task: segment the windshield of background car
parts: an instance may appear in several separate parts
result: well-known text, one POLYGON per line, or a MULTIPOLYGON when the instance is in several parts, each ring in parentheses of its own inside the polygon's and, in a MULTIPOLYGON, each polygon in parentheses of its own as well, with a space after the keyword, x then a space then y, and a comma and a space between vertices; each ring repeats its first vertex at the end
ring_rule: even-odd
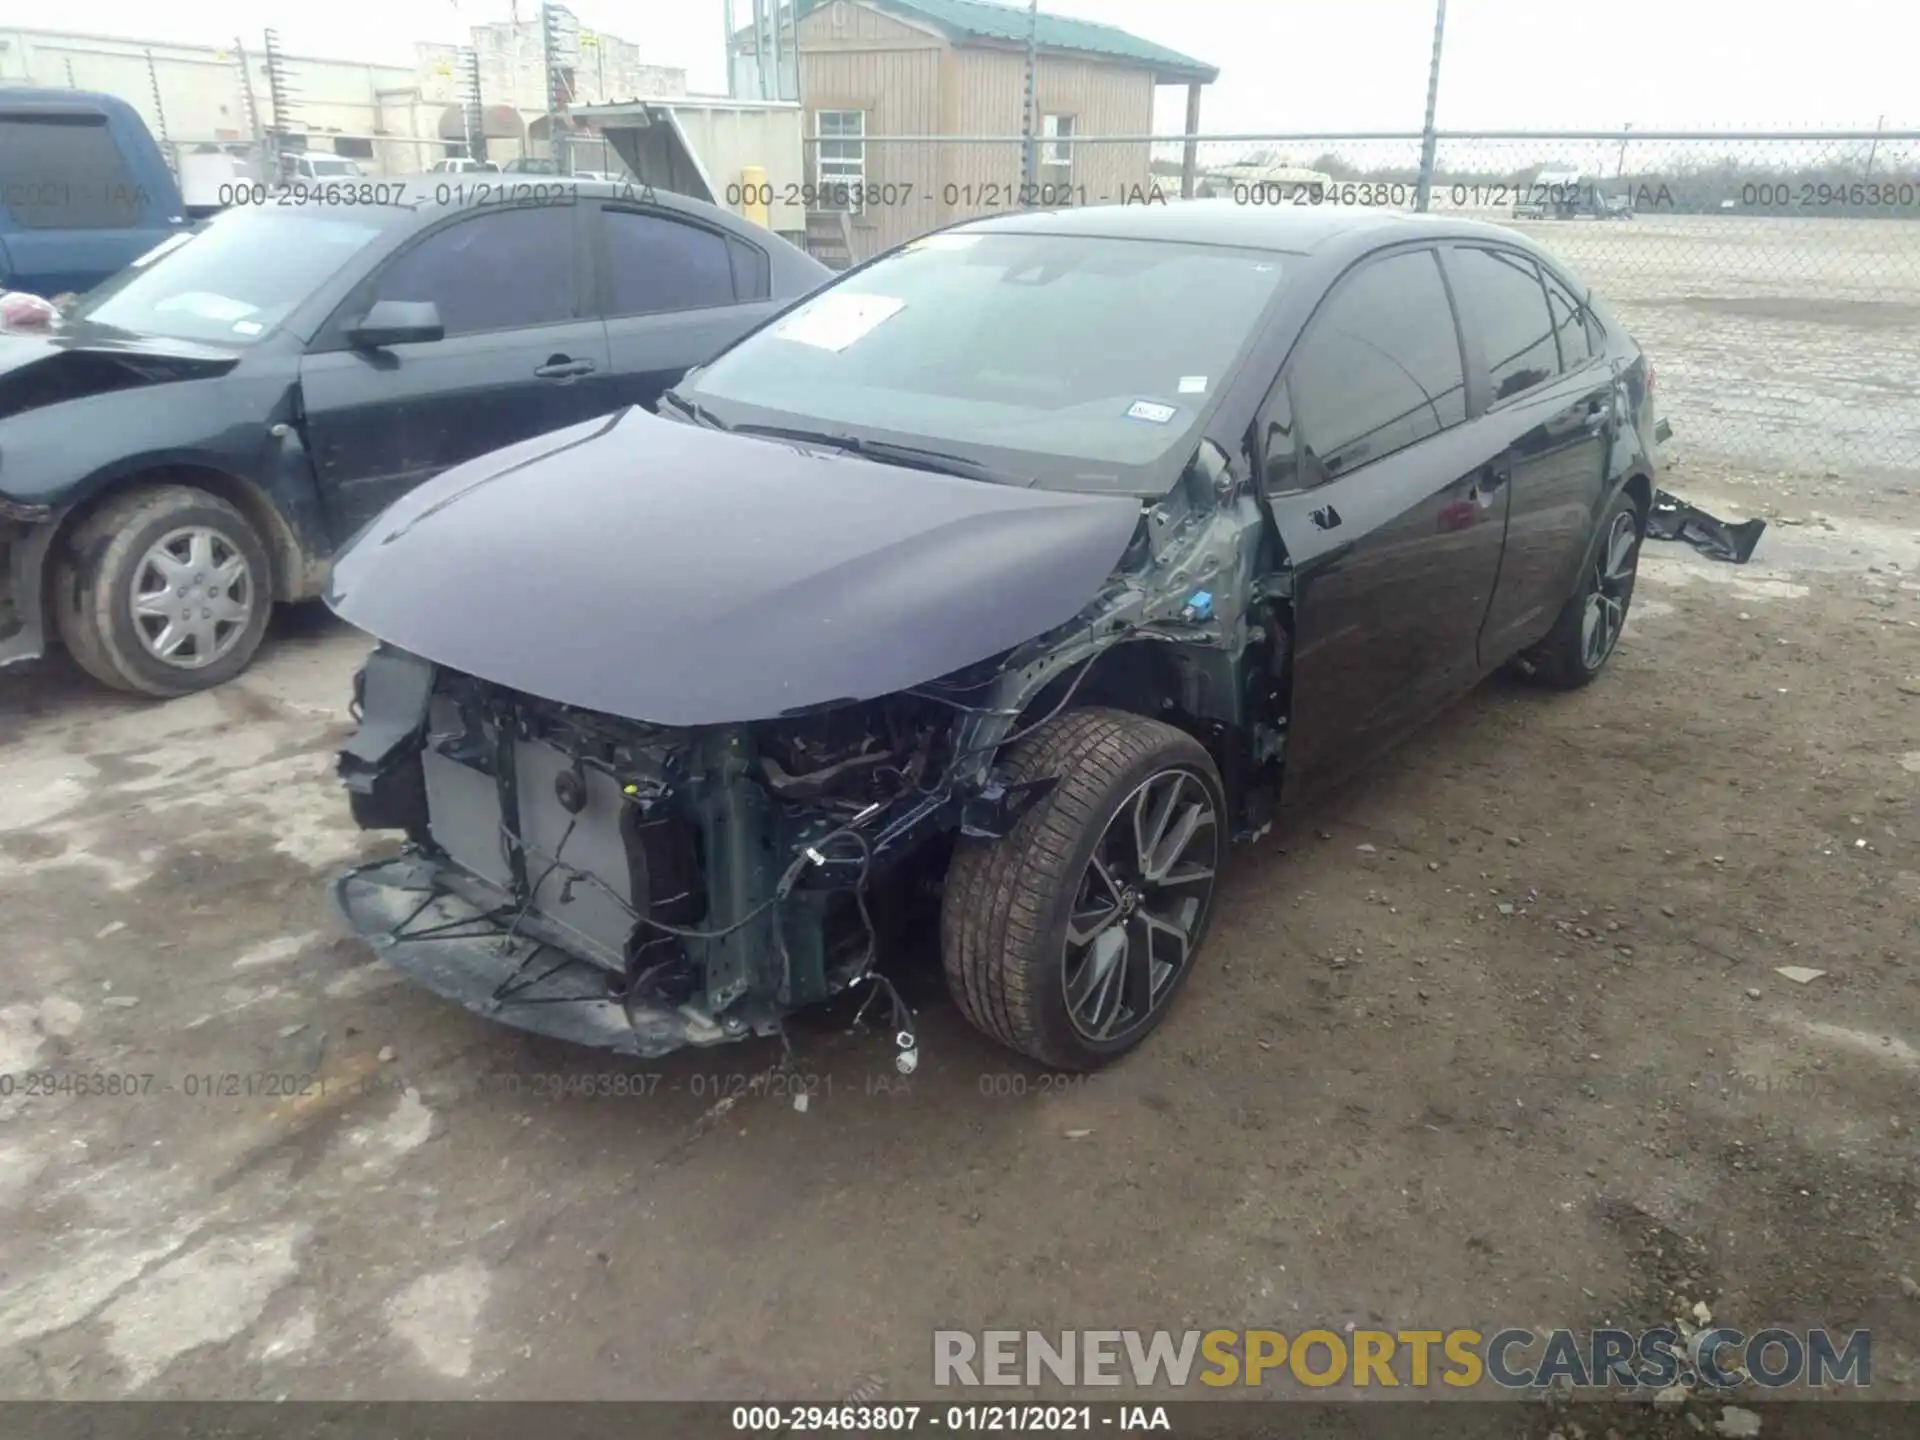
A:
POLYGON ((344 212, 337 215, 270 206, 230 209, 199 231, 170 238, 82 300, 73 318, 138 333, 229 345, 252 344, 269 332, 381 231, 379 223, 344 212))
POLYGON ((1170 242, 1059 235, 951 232, 924 238, 831 287, 738 344, 679 389, 726 423, 750 421, 895 439, 990 459, 1055 488, 1132 489, 1160 463, 1191 455, 1198 425, 1253 338, 1283 278, 1281 255, 1170 242))

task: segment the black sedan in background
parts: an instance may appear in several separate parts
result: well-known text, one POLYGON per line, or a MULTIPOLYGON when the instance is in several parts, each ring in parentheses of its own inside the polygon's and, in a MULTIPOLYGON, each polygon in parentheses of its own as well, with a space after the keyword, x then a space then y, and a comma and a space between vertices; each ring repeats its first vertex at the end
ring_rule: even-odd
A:
POLYGON ((630 183, 446 176, 265 191, 193 233, 175 236, 84 298, 51 334, 0 334, 0 664, 39 656, 54 632, 90 674, 115 687, 167 697, 217 685, 244 669, 263 635, 271 603, 318 594, 333 551, 397 497, 450 465, 633 404, 650 405, 685 372, 830 276, 821 264, 773 234, 713 206, 630 183))

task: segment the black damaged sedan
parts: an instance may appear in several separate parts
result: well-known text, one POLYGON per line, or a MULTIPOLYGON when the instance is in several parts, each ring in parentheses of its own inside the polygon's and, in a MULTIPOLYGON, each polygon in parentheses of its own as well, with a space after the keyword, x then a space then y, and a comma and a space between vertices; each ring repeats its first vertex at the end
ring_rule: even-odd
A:
POLYGON ((933 234, 871 263, 764 326, 667 393, 657 415, 634 409, 501 451, 450 472, 393 505, 337 562, 330 603, 381 641, 358 679, 360 723, 339 764, 360 824, 404 833, 400 853, 342 876, 335 896, 354 928, 420 984, 503 1022, 642 1057, 776 1031, 791 1010, 865 983, 894 1008, 902 1069, 915 1063, 912 1019, 880 969, 916 896, 937 895, 945 973, 959 1008, 987 1034, 1052 1066, 1092 1068, 1130 1049, 1159 1024, 1198 960, 1228 842, 1263 834, 1275 807, 1350 769, 1500 665, 1570 689, 1600 674, 1622 633, 1654 482, 1652 368, 1608 309, 1542 249, 1499 227, 1420 216, 1252 210, 1221 202, 1004 216, 933 234))

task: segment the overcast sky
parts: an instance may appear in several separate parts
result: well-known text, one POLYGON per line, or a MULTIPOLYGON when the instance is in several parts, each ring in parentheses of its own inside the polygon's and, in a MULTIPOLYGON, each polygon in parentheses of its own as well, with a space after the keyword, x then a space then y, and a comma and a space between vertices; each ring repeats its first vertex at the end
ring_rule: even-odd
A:
MULTIPOLYGON (((1913 68, 1920 41, 1920 7, 1907 0, 1822 0, 1818 5, 1770 8, 1723 0, 1608 0, 1599 5, 1548 4, 1538 0, 1450 0, 1438 119, 1443 128, 1802 126, 1920 125, 1913 68)), ((1278 130, 1418 129, 1421 119, 1434 9, 1432 0, 1043 0, 1043 9, 1105 21, 1220 66, 1222 79, 1205 94, 1202 129, 1215 133, 1278 130)), ((14 21, 143 38, 220 43, 237 36, 257 43, 262 26, 275 24, 288 51, 410 64, 414 40, 459 40, 467 24, 508 18, 507 0, 173 0, 66 0, 54 12, 14 21)), ((724 91, 722 0, 578 0, 572 7, 584 25, 640 44, 652 62, 686 67, 694 90, 724 91)), ((1163 88, 1157 129, 1178 130, 1185 92, 1163 88)), ((523 18, 537 13, 536 0, 520 0, 523 18)), ((749 0, 734 0, 737 16, 750 14, 749 0)))

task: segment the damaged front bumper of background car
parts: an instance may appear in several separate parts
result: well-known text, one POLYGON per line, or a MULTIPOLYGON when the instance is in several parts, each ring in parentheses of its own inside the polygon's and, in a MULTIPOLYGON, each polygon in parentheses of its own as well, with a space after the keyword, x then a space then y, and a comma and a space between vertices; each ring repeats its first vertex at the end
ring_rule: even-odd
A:
MULTIPOLYGON (((406 834, 402 854, 356 867, 335 881, 335 900, 352 927, 413 981, 501 1023, 639 1057, 779 1032, 784 1015, 864 982, 918 896, 937 888, 955 837, 1000 837, 1057 782, 1052 776, 1011 784, 996 765, 1004 746, 1068 705, 1150 690, 1158 710, 1216 734, 1231 792, 1277 770, 1278 736, 1252 722, 1282 663, 1253 584, 1260 522, 1251 497, 1199 470, 1164 500, 1052 494, 962 480, 630 415, 572 429, 451 473, 401 501, 337 561, 330 604, 382 640, 356 681, 359 725, 338 763, 359 825, 406 834), (606 539, 618 533, 648 537, 639 558, 606 539), (1240 742, 1267 733, 1258 756, 1240 742)), ((883 980, 894 1007, 903 1063, 912 1063, 911 1020, 883 980)))

